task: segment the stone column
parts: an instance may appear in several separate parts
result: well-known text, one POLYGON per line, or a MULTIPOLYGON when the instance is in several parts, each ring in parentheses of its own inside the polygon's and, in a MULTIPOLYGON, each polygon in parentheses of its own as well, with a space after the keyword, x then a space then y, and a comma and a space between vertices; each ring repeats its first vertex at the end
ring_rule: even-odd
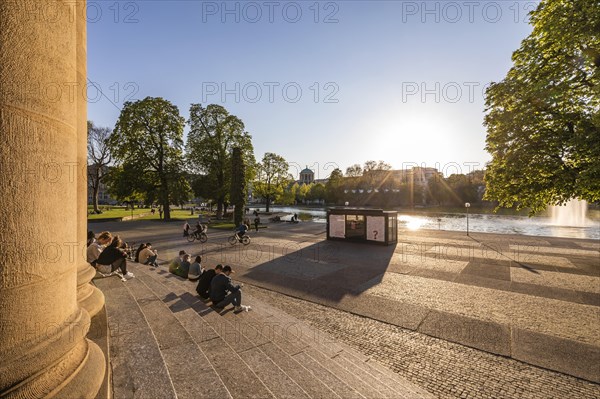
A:
POLYGON ((87 83, 87 52, 86 48, 87 36, 85 13, 85 1, 80 1, 75 9, 77 23, 76 35, 77 89, 75 99, 77 107, 77 138, 78 142, 77 151, 77 168, 75 177, 77 181, 77 206, 78 216, 77 220, 78 248, 80 248, 77 259, 77 298, 80 306, 87 311, 92 317, 98 313, 104 305, 104 296, 102 292, 90 283, 95 274, 95 270, 87 261, 85 257, 85 246, 87 238, 87 197, 88 191, 87 168, 87 106, 86 89, 87 83))
POLYGON ((78 229, 78 185, 75 176, 79 154, 77 87, 77 15, 74 1, 9 0, 0 2, 0 208, 2 212, 0 219, 0 360, 0 396, 12 398, 61 397, 94 397, 101 385, 105 370, 104 356, 98 347, 85 338, 89 328, 90 315, 79 307, 77 299, 77 264, 80 255, 78 229))

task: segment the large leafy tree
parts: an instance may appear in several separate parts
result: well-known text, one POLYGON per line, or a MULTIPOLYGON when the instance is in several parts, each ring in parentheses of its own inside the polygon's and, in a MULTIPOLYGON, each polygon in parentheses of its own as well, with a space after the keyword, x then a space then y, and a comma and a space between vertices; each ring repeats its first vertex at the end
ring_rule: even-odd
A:
POLYGON ((112 156, 109 149, 108 140, 112 132, 110 128, 95 126, 93 122, 88 121, 87 125, 88 129, 88 136, 87 147, 88 151, 87 170, 89 184, 93 194, 93 205, 95 213, 100 213, 98 201, 98 195, 101 183, 105 181, 109 171, 109 166, 112 161, 112 156))
POLYGON ((244 124, 238 117, 230 114, 224 107, 213 104, 209 105, 205 108, 198 104, 192 104, 190 110, 190 130, 187 141, 187 155, 192 171, 204 175, 201 191, 204 197, 212 199, 217 203, 217 218, 221 217, 223 213, 223 207, 230 190, 232 177, 231 160, 233 148, 239 147, 245 167, 244 179, 246 183, 254 176, 253 166, 255 162, 250 134, 244 130, 244 124))
POLYGON ((143 201, 152 202, 153 198, 152 184, 147 179, 146 175, 139 170, 137 164, 122 164, 112 168, 109 174, 104 178, 109 190, 110 195, 122 202, 132 206, 143 201))
POLYGON ((543 0, 531 14, 532 32, 513 55, 513 66, 502 81, 491 85, 486 92, 487 114, 484 121, 488 131, 486 148, 493 157, 487 168, 485 179, 487 184, 486 199, 499 201, 500 206, 510 207, 516 204, 520 208, 529 207, 532 214, 542 210, 548 205, 561 204, 575 197, 591 201, 600 201, 600 2, 585 0, 543 0))
MULTIPOLYGON (((130 184, 131 193, 143 193, 147 200, 158 200, 164 210, 164 220, 170 220, 170 204, 179 203, 189 194, 190 188, 183 171, 184 162, 183 151, 183 131, 185 119, 180 116, 178 108, 163 98, 148 97, 142 100, 125 103, 109 141, 112 153, 121 167, 120 173, 115 175, 115 179, 120 180, 118 186, 123 188, 130 184)), ((127 195, 126 189, 120 195, 127 195)))
POLYGON ((285 188, 290 184, 293 179, 289 172, 289 165, 283 157, 273 153, 265 153, 261 163, 257 164, 256 175, 256 180, 253 185, 255 194, 266 200, 266 212, 269 212, 271 202, 275 200, 283 194, 285 188))

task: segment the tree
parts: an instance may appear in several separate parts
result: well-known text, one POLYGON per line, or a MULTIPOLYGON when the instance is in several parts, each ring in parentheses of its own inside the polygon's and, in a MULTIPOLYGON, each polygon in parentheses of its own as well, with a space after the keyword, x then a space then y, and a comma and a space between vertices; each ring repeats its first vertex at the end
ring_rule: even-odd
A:
POLYGON ((246 205, 246 192, 245 166, 240 147, 233 147, 232 156, 231 160, 232 164, 231 169, 232 173, 231 184, 231 190, 230 195, 231 201, 234 206, 234 223, 237 227, 242 221, 246 205))
POLYGON ((282 195, 285 187, 292 181, 292 176, 288 173, 289 166, 283 157, 273 153, 265 153, 264 157, 257 167, 257 176, 253 186, 256 194, 262 197, 266 200, 266 212, 269 212, 270 205, 272 201, 277 200, 278 196, 282 195))
POLYGON ((362 175, 362 168, 358 163, 346 168, 346 176, 351 177, 358 177, 362 175))
POLYGON ((179 114, 179 109, 168 101, 161 98, 147 97, 142 100, 125 103, 109 141, 112 154, 122 167, 122 173, 115 175, 115 179, 120 180, 123 186, 131 185, 132 193, 141 191, 148 201, 157 199, 162 206, 165 220, 170 220, 170 204, 180 202, 191 191, 183 172, 184 159, 182 150, 183 144, 183 129, 185 121, 179 114))
POLYGON ((375 170, 391 170, 391 165, 381 160, 377 162, 377 161, 370 160, 365 162, 363 169, 363 173, 375 170))
POLYGON ((311 185, 310 191, 307 195, 307 199, 311 201, 324 200, 326 196, 326 189, 324 184, 320 183, 316 183, 311 185))
POLYGON ((108 140, 112 132, 109 128, 95 126, 92 121, 88 121, 87 125, 88 129, 88 138, 87 145, 88 153, 87 168, 88 180, 93 192, 93 205, 95 213, 100 213, 98 201, 98 196, 100 185, 105 179, 108 173, 108 166, 112 161, 112 157, 109 149, 108 140))
POLYGON ((253 178, 255 162, 251 137, 244 129, 244 124, 238 117, 230 114, 224 107, 212 104, 204 108, 199 104, 192 104, 190 110, 190 130, 187 141, 187 156, 192 170, 209 177, 202 181, 208 186, 202 187, 207 198, 214 199, 217 204, 217 218, 222 217, 224 204, 230 191, 232 173, 231 168, 231 157, 234 146, 240 148, 242 158, 246 167, 245 178, 246 183, 253 178))
POLYGON ((486 149, 493 157, 487 168, 485 179, 487 186, 485 199, 499 201, 499 206, 507 207, 530 208, 530 214, 536 213, 551 205, 561 204, 572 198, 580 198, 591 202, 600 200, 600 2, 586 0, 543 0, 531 14, 532 32, 513 55, 513 66, 502 81, 491 85, 486 92, 486 109, 485 124, 487 131, 486 149))
POLYGON ((309 184, 301 184, 296 191, 296 202, 299 203, 304 203, 307 198, 308 193, 309 193, 313 183, 309 184))
POLYGON ((299 187, 299 185, 296 181, 294 184, 289 185, 284 189, 283 193, 280 198, 281 203, 287 205, 295 205, 296 203, 296 195, 298 191, 299 187))
POLYGON ((330 203, 334 204, 341 200, 343 194, 342 189, 343 177, 342 172, 339 168, 335 168, 331 173, 327 182, 325 186, 325 200, 330 203))
POLYGON ((144 201, 148 202, 152 202, 153 194, 147 187, 152 185, 146 180, 147 176, 139 171, 136 165, 128 165, 124 164, 112 168, 109 174, 105 178, 111 196, 122 202, 132 206, 136 203, 144 201))

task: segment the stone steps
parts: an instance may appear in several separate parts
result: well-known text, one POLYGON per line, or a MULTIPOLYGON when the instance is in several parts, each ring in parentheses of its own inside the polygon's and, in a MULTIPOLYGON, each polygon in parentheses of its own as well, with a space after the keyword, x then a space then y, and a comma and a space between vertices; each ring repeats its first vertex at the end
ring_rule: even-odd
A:
MULTIPOLYGON (((156 287, 158 295, 171 295, 172 300, 179 300, 179 307, 187 306, 202 319, 206 320, 212 331, 230 343, 240 357, 246 361, 252 361, 257 373, 265 377, 265 382, 274 393, 280 392, 278 397, 287 398, 306 398, 311 397, 328 398, 337 397, 334 393, 319 381, 310 381, 316 378, 307 370, 302 371, 303 367, 296 362, 283 351, 274 349, 268 339, 262 335, 251 332, 246 324, 242 322, 241 318, 230 322, 229 318, 224 317, 215 312, 196 296, 189 294, 195 290, 195 284, 191 283, 172 275, 162 276, 152 271, 142 271, 139 267, 136 271, 143 280, 148 277, 155 280, 155 284, 162 285, 164 288, 156 287), (296 369, 296 375, 303 375, 308 385, 303 384, 304 389, 300 387, 292 377, 285 371, 296 369), (286 382, 282 385, 278 385, 277 382, 286 382), (286 368, 286 363, 293 363, 286 368), (274 357, 269 355, 275 353, 274 357)), ((232 316, 243 316, 242 314, 236 315, 229 312, 232 316)))
POLYGON ((96 286, 102 290, 105 295, 105 304, 108 317, 108 323, 110 342, 110 359, 112 378, 112 390, 114 398, 124 399, 136 397, 143 398, 161 397, 166 399, 171 398, 178 398, 159 346, 153 332, 136 300, 125 284, 115 277, 95 280, 96 286))
POLYGON ((218 314, 195 294, 195 284, 168 273, 164 269, 130 263, 129 268, 137 277, 124 283, 117 278, 108 278, 95 281, 107 296, 107 309, 111 339, 111 357, 114 397, 243 398, 354 398, 358 399, 397 398, 428 398, 432 396, 377 363, 281 311, 257 300, 244 292, 243 301, 253 307, 252 312, 233 314, 231 306, 218 314))

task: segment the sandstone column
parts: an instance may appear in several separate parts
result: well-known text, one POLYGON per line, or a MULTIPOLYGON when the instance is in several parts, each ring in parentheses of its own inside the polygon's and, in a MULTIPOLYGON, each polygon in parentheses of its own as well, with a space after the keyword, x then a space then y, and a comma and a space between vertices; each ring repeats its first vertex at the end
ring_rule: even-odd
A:
POLYGON ((77 46, 77 22, 75 2, 67 0, 61 1, 20 0, 0 2, 0 208, 2 212, 0 219, 0 360, 0 397, 31 398, 50 396, 67 397, 94 397, 100 386, 105 371, 103 354, 98 347, 85 338, 89 327, 89 313, 79 307, 77 299, 77 267, 80 257, 78 223, 78 185, 75 176, 79 158, 79 144, 77 90, 78 77, 77 46))
POLYGON ((78 212, 77 227, 79 246, 80 250, 77 259, 77 297, 80 307, 88 311, 91 317, 97 314, 104 305, 104 294, 89 282, 95 275, 95 269, 85 259, 85 245, 87 237, 87 195, 88 191, 87 170, 87 101, 85 88, 87 83, 87 52, 86 47, 87 39, 86 35, 85 2, 80 0, 75 10, 77 19, 76 40, 77 48, 76 52, 77 62, 77 88, 75 100, 77 107, 77 138, 78 142, 77 151, 78 156, 76 173, 77 187, 77 208, 78 212))

